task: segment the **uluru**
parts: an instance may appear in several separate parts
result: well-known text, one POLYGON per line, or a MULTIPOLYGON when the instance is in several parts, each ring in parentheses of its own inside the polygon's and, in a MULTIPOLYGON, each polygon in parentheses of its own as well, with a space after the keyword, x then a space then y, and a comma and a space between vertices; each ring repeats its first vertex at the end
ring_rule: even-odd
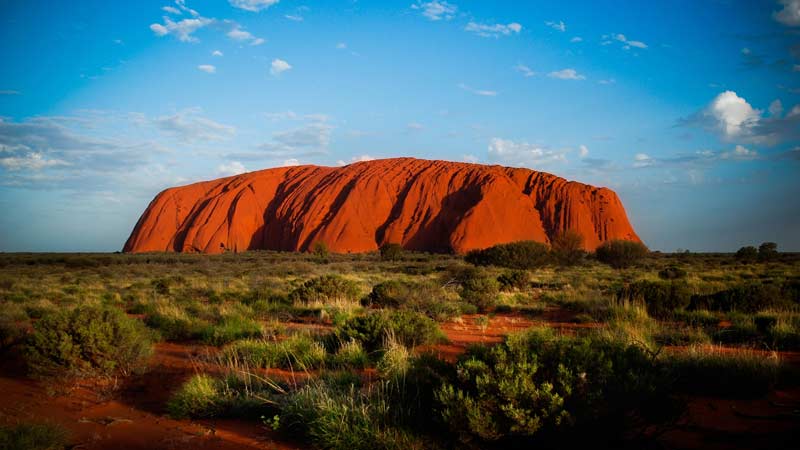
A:
POLYGON ((575 230, 583 236, 585 249, 592 250, 605 241, 620 239, 640 242, 616 193, 609 189, 566 180, 547 173, 521 168, 408 158, 395 158, 354 163, 339 168, 309 165, 273 168, 163 190, 153 199, 138 221, 124 247, 124 252, 146 252, 163 251, 217 253, 228 251, 265 250, 306 251, 319 241, 325 243, 332 252, 342 253, 374 251, 386 243, 397 243, 410 250, 461 253, 502 243, 524 240, 548 242, 562 230, 575 230))

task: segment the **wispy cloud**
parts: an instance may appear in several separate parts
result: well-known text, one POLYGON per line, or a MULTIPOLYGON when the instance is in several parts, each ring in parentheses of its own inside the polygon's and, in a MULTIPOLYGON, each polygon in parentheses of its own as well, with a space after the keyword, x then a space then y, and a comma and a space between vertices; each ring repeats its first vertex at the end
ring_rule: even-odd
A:
POLYGON ((251 33, 242 29, 240 25, 229 21, 228 23, 232 26, 230 30, 225 34, 230 38, 236 41, 242 42, 246 42, 253 46, 260 45, 266 42, 263 38, 259 38, 255 36, 251 33))
POLYGON ((233 7, 252 12, 258 12, 278 3, 281 0, 229 0, 229 2, 233 7))
POLYGON ((602 42, 603 45, 607 45, 615 41, 619 42, 623 44, 622 48, 626 50, 633 48, 645 49, 649 47, 642 41, 628 39, 624 34, 616 33, 611 34, 602 36, 603 41, 602 42))
POLYGON ((237 161, 229 161, 231 162, 221 164, 217 168, 217 174, 221 176, 227 176, 238 175, 247 172, 247 170, 241 162, 237 161))
POLYGON ((522 26, 518 23, 514 22, 507 24, 482 24, 470 21, 465 28, 466 31, 470 32, 482 37, 490 37, 497 38, 501 36, 508 36, 514 34, 519 34, 522 28, 522 26))
POLYGON ((497 92, 493 90, 489 90, 475 89, 463 83, 461 83, 457 86, 461 89, 479 96, 496 96, 497 92))
POLYGON ((206 73, 212 74, 216 73, 216 66, 207 64, 197 65, 197 69, 206 73))
POLYGON ((449 20, 454 17, 458 10, 456 5, 443 1, 437 1, 437 0, 425 2, 426 1, 417 0, 417 2, 411 5, 411 9, 419 10, 423 16, 433 21, 445 20, 449 20))
POLYGON ((585 80, 586 78, 585 76, 580 74, 574 69, 570 68, 566 68, 558 71, 549 72, 548 77, 559 79, 568 80, 585 80))
POLYGON ((781 24, 792 27, 800 26, 800 0, 779 0, 779 3, 783 6, 782 9, 773 13, 773 18, 781 24))
POLYGON ((506 164, 522 166, 540 166, 558 162, 563 162, 567 161, 566 156, 570 149, 552 149, 544 146, 494 137, 491 140, 488 147, 488 155, 490 160, 499 161, 506 164))
POLYGON ((527 66, 522 64, 518 64, 513 68, 517 71, 521 73, 525 77, 531 77, 536 75, 536 72, 531 69, 527 66))
POLYGON ((214 23, 213 19, 201 17, 183 19, 177 22, 174 21, 165 15, 163 24, 156 23, 149 25, 154 34, 160 37, 168 35, 172 35, 182 42, 197 42, 200 40, 192 35, 198 30, 214 23))
POLYGON ((18 91, 14 90, 0 90, 0 95, 7 95, 9 96, 14 95, 20 95, 22 94, 18 91))
POLYGON ((202 111, 200 108, 188 108, 171 115, 158 117, 158 118, 148 120, 159 129, 173 136, 181 141, 189 143, 210 140, 223 140, 228 139, 236 134, 236 129, 232 126, 219 123, 200 115, 202 111))
POLYGON ((561 32, 565 32, 566 30, 566 26, 564 22, 562 21, 554 22, 556 21, 548 21, 544 23, 549 27, 556 30, 561 32))

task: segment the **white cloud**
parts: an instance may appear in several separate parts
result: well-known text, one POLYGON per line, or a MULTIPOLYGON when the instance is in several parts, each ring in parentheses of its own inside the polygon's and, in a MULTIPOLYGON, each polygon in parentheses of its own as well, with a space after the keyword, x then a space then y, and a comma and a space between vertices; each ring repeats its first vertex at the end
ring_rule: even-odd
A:
POLYGON ((180 10, 174 7, 170 6, 165 6, 161 8, 163 9, 162 10, 168 13, 178 15, 182 14, 180 10))
POLYGON ((347 44, 343 42, 340 42, 336 44, 336 48, 342 50, 347 48, 347 44))
POLYGON ((562 21, 555 22, 553 21, 548 21, 544 23, 551 28, 561 32, 565 32, 566 30, 566 26, 564 22, 562 21))
POLYGON ((558 162, 565 162, 567 150, 555 150, 545 147, 525 142, 516 142, 511 140, 499 138, 492 138, 488 147, 488 155, 490 159, 513 165, 543 165, 558 162))
POLYGON ((302 16, 298 15, 287 14, 283 16, 289 20, 297 22, 301 22, 305 19, 302 16))
POLYGON ((287 167, 296 166, 300 165, 299 159, 295 158, 290 158, 283 161, 282 166, 287 167))
POLYGON ((258 12, 271 6, 275 4, 279 3, 280 0, 229 0, 229 2, 233 7, 253 12, 258 12))
POLYGON ((184 19, 176 22, 165 16, 163 25, 156 23, 150 25, 150 29, 158 36, 172 35, 182 42, 198 42, 198 39, 192 35, 196 31, 213 23, 215 20, 202 17, 198 17, 190 19, 184 19))
POLYGON ((800 25, 800 0, 779 0, 779 3, 783 5, 782 9, 773 13, 773 18, 784 25, 793 27, 800 25))
POLYGON ((256 37, 248 31, 242 30, 238 24, 234 24, 232 29, 226 33, 228 37, 234 40, 242 42, 248 42, 254 46, 262 44, 266 41, 261 38, 256 37))
POLYGON ((582 158, 584 158, 589 155, 589 150, 587 146, 585 145, 580 145, 579 148, 579 156, 582 158))
POLYGON ((216 66, 207 64, 197 65, 198 70, 211 74, 217 73, 216 72, 216 66))
POLYGON ((46 167, 65 166, 70 166, 68 162, 58 159, 46 159, 41 153, 33 152, 18 156, 0 157, 0 166, 11 171, 27 170, 38 171, 46 167))
POLYGON ((583 38, 579 37, 580 36, 576 36, 572 38, 571 37, 570 42, 574 43, 578 43, 583 41, 583 38))
POLYGON ((461 83, 457 86, 461 89, 476 95, 485 96, 496 96, 498 92, 491 90, 487 90, 475 89, 463 83, 461 83))
POLYGON ((478 163, 480 159, 476 156, 471 154, 467 154, 462 156, 462 160, 465 162, 470 163, 478 163))
POLYGON ((779 117, 782 115, 783 111, 783 107, 782 102, 778 99, 777 99, 770 103, 768 110, 771 116, 775 117, 779 117))
POLYGON ((281 59, 275 58, 271 63, 270 72, 274 77, 286 71, 291 69, 293 67, 289 63, 281 59))
POLYGON ((608 45, 612 43, 612 40, 615 40, 623 44, 623 49, 627 50, 633 47, 641 49, 645 49, 649 47, 642 41, 633 40, 629 40, 624 34, 618 33, 607 35, 603 35, 601 45, 608 45))
POLYGON ((717 155, 721 159, 748 160, 757 159, 759 156, 757 152, 749 149, 741 145, 736 145, 733 151, 727 152, 721 152, 717 155))
POLYGON ((634 157, 634 161, 633 166, 638 168, 647 167, 651 166, 655 164, 655 160, 647 154, 643 153, 637 153, 634 157))
POLYGON ((363 155, 351 157, 349 161, 341 160, 337 160, 337 165, 342 166, 358 162, 362 162, 371 161, 375 159, 375 158, 367 154, 363 154, 363 155))
POLYGON ((725 91, 717 96, 711 103, 706 112, 717 121, 717 125, 726 138, 734 138, 746 132, 759 121, 761 111, 753 108, 745 99, 740 97, 733 91, 725 91))
POLYGON ((617 83, 615 82, 617 81, 613 78, 609 78, 611 79, 602 79, 598 81, 599 84, 608 85, 617 83))
POLYGON ((474 33, 482 37, 492 37, 497 38, 501 36, 508 36, 512 34, 519 34, 522 28, 522 27, 519 23, 513 22, 506 25, 502 24, 495 24, 491 25, 487 24, 481 24, 470 21, 465 28, 466 31, 474 33))
POLYGON ((417 0, 417 2, 411 5, 411 9, 420 10, 422 15, 433 21, 446 20, 452 19, 457 12, 458 9, 456 5, 451 4, 445 1, 439 1, 435 0, 427 2, 417 0))
POLYGON ((227 176, 238 175, 247 172, 247 170, 244 165, 240 162, 236 161, 232 161, 226 164, 222 164, 217 167, 217 174, 221 176, 227 176))
POLYGON ((224 56, 223 52, 222 52, 219 50, 214 50, 211 54, 211 55, 216 57, 220 57, 224 56))
POLYGON ((235 127, 218 123, 210 119, 200 116, 201 109, 197 108, 185 109, 169 116, 162 116, 151 121, 155 126, 161 130, 173 135, 178 139, 185 142, 192 142, 210 140, 222 140, 227 139, 235 135, 236 131, 235 127))
POLYGON ((579 74, 576 70, 571 68, 569 68, 551 72, 548 75, 549 77, 554 78, 568 80, 584 80, 587 78, 583 75, 579 74))
POLYGON ((536 75, 536 72, 531 69, 525 65, 521 64, 517 64, 514 68, 521 73, 522 73, 524 77, 531 77, 536 75))

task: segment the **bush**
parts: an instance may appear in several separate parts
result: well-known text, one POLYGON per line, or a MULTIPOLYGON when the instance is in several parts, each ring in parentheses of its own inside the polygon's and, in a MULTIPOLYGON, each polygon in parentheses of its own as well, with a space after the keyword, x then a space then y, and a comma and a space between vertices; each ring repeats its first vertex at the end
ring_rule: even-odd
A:
POLYGON ((404 252, 403 248, 400 244, 394 243, 386 243, 381 246, 380 249, 381 260, 386 261, 395 261, 401 259, 404 252))
POLYGON ((234 315, 224 317, 219 324, 207 326, 201 333, 201 339, 208 344, 217 346, 241 339, 261 336, 263 331, 261 325, 253 319, 249 319, 238 315, 234 315))
POLYGON ((485 312, 491 309, 496 305, 499 291, 499 284, 497 280, 484 271, 476 268, 468 268, 461 271, 456 275, 456 279, 460 285, 459 294, 464 301, 475 306, 479 312, 485 312))
POLYGON ((751 246, 742 247, 736 252, 735 257, 740 260, 746 262, 751 262, 756 260, 758 256, 758 251, 755 247, 751 246))
POLYGON ((471 349, 460 360, 457 366, 458 377, 454 384, 447 383, 438 390, 439 411, 444 421, 464 440, 502 441, 505 447, 522 447, 531 438, 543 432, 562 431, 576 427, 590 428, 597 433, 610 433, 622 431, 623 424, 632 426, 634 421, 655 422, 665 419, 668 411, 668 385, 662 373, 648 354, 638 347, 599 338, 558 337, 547 331, 533 331, 523 334, 511 336, 503 343, 492 348, 480 347, 471 349))
POLYGON ((625 240, 612 240, 602 243, 595 251, 595 255, 598 260, 615 268, 623 268, 631 266, 637 263, 645 257, 650 252, 644 244, 637 242, 625 240))
POLYGON ((510 243, 497 245, 481 250, 473 250, 467 253, 464 260, 472 265, 485 266, 491 265, 515 269, 533 269, 547 265, 550 261, 548 245, 542 243, 533 241, 520 241, 510 243))
POLYGON ((422 313, 437 321, 446 320, 459 314, 460 310, 458 306, 449 300, 444 289, 436 283, 407 283, 391 280, 375 285, 369 295, 362 299, 362 306, 373 306, 383 308, 405 309, 422 313))
POLYGON ((279 368, 299 370, 313 369, 320 367, 325 363, 326 355, 325 347, 319 342, 308 335, 298 334, 280 341, 252 339, 247 339, 234 342, 224 349, 223 356, 229 360, 243 363, 252 367, 269 368, 279 368))
POLYGON ((640 300, 644 301, 649 315, 656 318, 662 319, 667 318, 672 316, 674 310, 683 309, 689 306, 692 297, 692 293, 688 286, 682 282, 665 282, 637 281, 626 286, 621 289, 618 294, 620 298, 627 299, 633 301, 640 300))
POLYGON ((355 300, 359 294, 359 288, 357 283, 337 275, 326 275, 306 281, 299 287, 292 291, 289 295, 289 299, 294 302, 309 303, 317 302, 326 303, 339 300, 355 300))
POLYGON ((575 265, 581 262, 586 253, 583 249, 584 236, 575 230, 562 230, 551 239, 551 250, 553 257, 560 265, 569 266, 575 265))
POLYGON ((323 261, 327 261, 330 253, 328 245, 325 242, 319 241, 312 246, 312 254, 316 257, 323 261))
POLYGON ((369 363, 369 357, 367 353, 360 342, 355 340, 351 340, 341 344, 335 355, 332 356, 331 361, 334 366, 353 369, 364 369, 369 363))
POLYGON ((410 311, 395 311, 390 313, 380 312, 374 312, 361 316, 353 317, 337 328, 334 335, 342 342, 353 340, 361 342, 368 351, 374 351, 380 349, 389 335, 393 336, 398 342, 408 347, 435 343, 442 339, 442 334, 436 322, 424 315, 410 311))
POLYGON ((67 440, 67 431, 60 426, 46 423, 24 423, 14 426, 0 426, 0 449, 17 450, 60 450, 66 448, 67 440))
POLYGON ((187 418, 191 417, 198 418, 215 416, 221 399, 221 384, 218 380, 207 374, 197 374, 184 383, 173 395, 167 404, 167 410, 170 416, 177 418, 187 418))
POLYGON ((362 301, 362 306, 373 306, 381 308, 398 308, 405 302, 410 292, 409 285, 395 280, 385 281, 374 286, 372 290, 362 301))
POLYGON ((764 242, 759 246, 758 251, 758 259, 762 261, 770 261, 776 259, 778 255, 777 244, 773 242, 764 242))
POLYGON ((497 279, 501 290, 506 292, 516 290, 523 290, 529 286, 530 282, 530 273, 524 270, 513 270, 502 273, 497 279))
POLYGON ((705 309, 713 311, 736 311, 750 313, 755 313, 763 309, 792 306, 791 300, 785 298, 781 288, 773 284, 751 283, 746 283, 708 295, 696 295, 692 296, 689 309, 693 310, 700 309, 705 309))
POLYGON ((146 361, 152 351, 152 333, 138 320, 130 318, 117 308, 109 307, 85 306, 48 315, 34 324, 33 331, 29 336, 25 350, 27 362, 33 374, 41 376, 52 375, 112 375, 116 374, 125 375, 146 366, 146 361))
POLYGON ((667 280, 671 280, 682 279, 687 277, 687 272, 683 269, 677 266, 670 266, 663 269, 658 272, 658 276, 662 279, 667 280))

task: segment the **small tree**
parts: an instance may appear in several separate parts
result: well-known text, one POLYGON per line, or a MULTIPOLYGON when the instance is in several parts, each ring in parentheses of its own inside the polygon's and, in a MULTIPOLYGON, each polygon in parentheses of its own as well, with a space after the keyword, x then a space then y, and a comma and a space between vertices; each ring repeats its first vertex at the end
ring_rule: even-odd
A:
POLYGON ((649 252, 646 246, 639 242, 623 240, 613 240, 605 242, 595 250, 595 255, 598 260, 615 268, 624 268, 635 264, 645 257, 649 252))
POLYGON ((753 246, 744 246, 737 251, 735 255, 736 259, 743 261, 748 262, 754 261, 758 256, 758 250, 753 246))
POLYGON ((577 264, 582 260, 585 255, 583 248, 584 238, 582 234, 574 230, 568 229, 560 232, 551 240, 551 250, 555 259, 559 264, 568 266, 577 264))
POLYGON ((758 251, 758 258, 763 261, 767 261, 775 259, 778 255, 777 244, 773 242, 764 242, 759 246, 758 251))
POLYGON ((321 241, 317 241, 312 248, 312 253, 316 256, 322 260, 327 260, 330 252, 328 247, 326 243, 321 241))
POLYGON ((403 247, 399 244, 395 243, 387 243, 380 246, 380 251, 381 259, 385 261, 393 261, 397 260, 401 258, 404 251, 403 247))

